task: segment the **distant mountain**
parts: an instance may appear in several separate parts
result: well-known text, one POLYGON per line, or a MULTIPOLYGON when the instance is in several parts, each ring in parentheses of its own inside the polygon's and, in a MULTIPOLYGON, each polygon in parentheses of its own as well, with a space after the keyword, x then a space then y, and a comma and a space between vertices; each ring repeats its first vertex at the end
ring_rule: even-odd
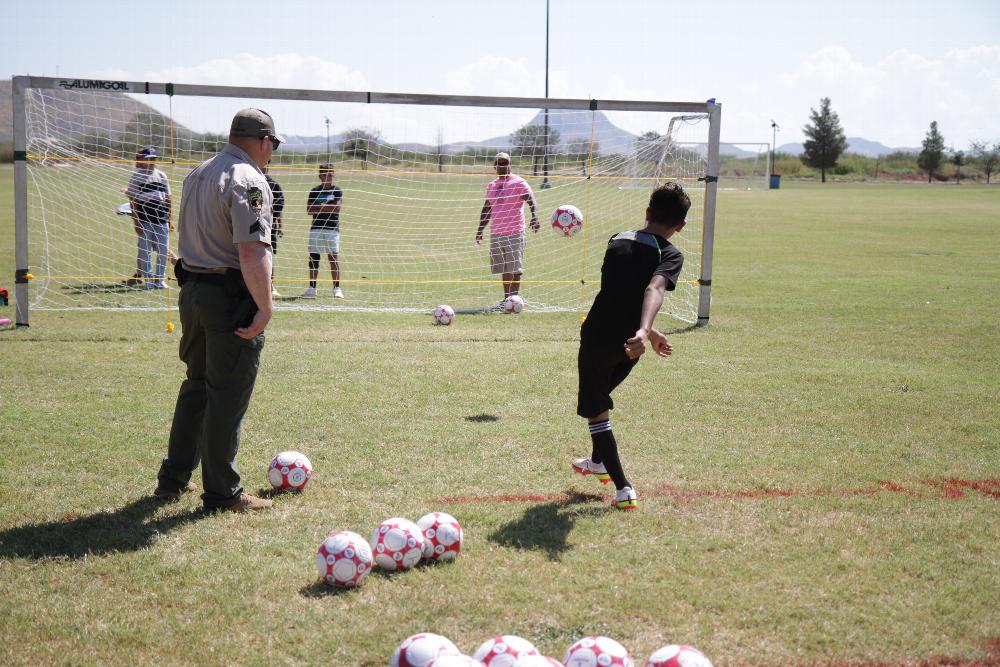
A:
MULTIPOLYGON (((591 138, 592 111, 561 111, 549 113, 549 128, 559 133, 559 144, 565 144, 582 141, 589 142, 591 138)), ((622 152, 631 149, 637 136, 612 124, 602 112, 598 111, 594 116, 593 136, 602 153, 622 152)), ((448 151, 461 152, 470 148, 484 148, 507 149, 511 147, 510 134, 479 141, 463 141, 447 144, 448 151)), ((541 126, 545 124, 545 113, 541 109, 527 125, 537 125, 541 126)), ((511 133, 518 131, 518 127, 511 127, 511 133)))
MULTIPOLYGON (((878 157, 888 155, 895 152, 914 152, 919 153, 922 148, 906 147, 888 147, 878 142, 858 137, 847 137, 848 147, 846 152, 848 152, 869 157, 878 157)), ((787 153, 795 155, 801 155, 804 151, 802 143, 787 143, 778 147, 777 152, 787 153)))

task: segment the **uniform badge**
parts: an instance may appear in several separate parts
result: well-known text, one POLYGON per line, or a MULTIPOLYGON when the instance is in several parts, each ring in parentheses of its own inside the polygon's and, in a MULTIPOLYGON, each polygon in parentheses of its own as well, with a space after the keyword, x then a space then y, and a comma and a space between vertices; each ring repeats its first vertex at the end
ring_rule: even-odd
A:
POLYGON ((263 204, 263 195, 261 189, 257 187, 250 187, 248 190, 248 202, 252 210, 258 213, 261 212, 263 204))

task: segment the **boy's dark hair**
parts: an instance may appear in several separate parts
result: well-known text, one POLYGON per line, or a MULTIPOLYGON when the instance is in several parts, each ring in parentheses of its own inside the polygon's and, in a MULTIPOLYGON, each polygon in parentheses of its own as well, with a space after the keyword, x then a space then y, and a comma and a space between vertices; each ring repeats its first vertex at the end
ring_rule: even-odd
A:
POLYGON ((318 169, 319 173, 329 172, 334 170, 334 164, 327 162, 319 165, 318 169))
POLYGON ((657 223, 671 225, 684 221, 691 204, 690 199, 679 183, 669 182, 660 186, 653 191, 649 201, 649 208, 651 212, 651 221, 657 223))

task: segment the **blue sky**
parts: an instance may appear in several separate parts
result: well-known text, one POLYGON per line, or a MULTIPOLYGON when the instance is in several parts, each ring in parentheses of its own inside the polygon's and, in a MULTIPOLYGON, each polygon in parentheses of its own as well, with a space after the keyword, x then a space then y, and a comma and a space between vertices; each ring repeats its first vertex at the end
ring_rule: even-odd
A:
MULTIPOLYGON (((551 0, 549 91, 552 97, 700 101, 714 96, 724 105, 723 140, 770 142, 772 117, 781 125, 777 143, 802 140, 801 128, 821 97, 829 96, 848 136, 860 136, 892 146, 918 146, 932 120, 937 120, 949 146, 965 149, 970 139, 1000 140, 1000 2, 990 0, 923 1, 720 1, 712 2, 551 0)), ((545 0, 447 0, 418 2, 393 0, 217 3, 202 1, 69 3, 35 0, 6 8, 10 19, 0 62, 0 73, 216 84, 453 94, 543 96, 545 64, 545 0)), ((320 134, 322 129, 292 127, 285 130, 320 134)))

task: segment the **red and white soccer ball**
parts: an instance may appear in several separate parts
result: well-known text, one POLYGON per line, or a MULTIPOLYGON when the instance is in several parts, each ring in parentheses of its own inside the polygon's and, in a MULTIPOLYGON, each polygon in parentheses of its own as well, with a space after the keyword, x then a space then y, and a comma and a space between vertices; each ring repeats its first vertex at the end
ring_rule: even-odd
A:
POLYGON ((426 667, 484 667, 481 662, 467 655, 461 654, 457 655, 447 654, 443 654, 430 662, 426 667))
POLYGON ((711 661, 700 651, 694 647, 683 645, 669 645, 660 648, 652 654, 646 663, 646 667, 713 667, 711 661))
POLYGON ((582 212, 576 207, 568 204, 559 206, 553 213, 552 218, 552 227, 557 233, 568 237, 573 236, 581 230, 584 221, 582 212))
POLYGON ((612 666, 627 667, 634 667, 634 663, 625 647, 613 639, 601 636, 590 636, 579 640, 567 649, 563 662, 566 667, 608 667, 612 666))
POLYGON ((553 658, 542 655, 530 654, 521 654, 510 667, 564 667, 562 663, 553 658))
POLYGON ((406 638, 393 652, 390 662, 390 667, 429 667, 438 657, 446 655, 459 655, 460 651, 450 640, 443 636, 432 633, 419 633, 406 638))
POLYGON ((451 325, 455 318, 455 312, 451 306, 445 305, 440 305, 434 309, 433 316, 436 324, 443 325, 451 325))
POLYGON ((439 561, 450 561, 457 557, 463 545, 464 539, 464 532, 458 521, 451 515, 441 512, 432 512, 423 516, 417 521, 417 525, 422 532, 424 538, 423 557, 428 560, 439 561))
POLYGON ((480 661, 487 667, 512 667, 519 658, 524 655, 538 655, 538 651, 530 641, 514 635, 502 635, 490 639, 482 643, 473 655, 474 658, 480 661))
POLYGON ((268 479, 273 488, 280 491, 285 490, 302 491, 313 475, 312 464, 304 454, 296 451, 284 451, 277 454, 271 462, 267 473, 268 479))
POLYGON ((339 587, 348 588, 356 586, 368 574, 372 567, 373 558, 371 549, 367 541, 359 535, 350 531, 341 531, 332 533, 320 544, 316 558, 316 565, 320 575, 327 584, 339 587))
POLYGON ((520 296, 515 294, 508 297, 502 302, 503 312, 510 314, 516 314, 522 312, 525 306, 524 301, 520 296))
POLYGON ((419 563, 423 555, 424 537, 419 527, 412 522, 404 518, 391 518, 382 522, 373 533, 371 543, 375 561, 382 568, 391 571, 408 569, 419 563))

